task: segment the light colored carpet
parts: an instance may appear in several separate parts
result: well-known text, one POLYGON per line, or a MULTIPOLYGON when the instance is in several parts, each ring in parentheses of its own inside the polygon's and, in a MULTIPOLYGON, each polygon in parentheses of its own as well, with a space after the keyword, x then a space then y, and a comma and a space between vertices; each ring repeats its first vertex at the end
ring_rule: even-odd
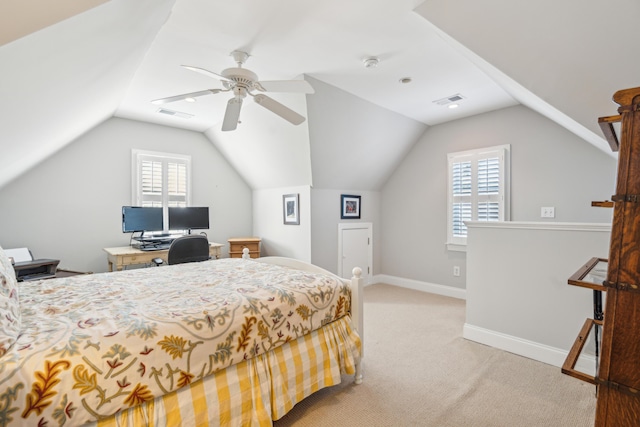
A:
POLYGON ((317 392, 297 405, 284 417, 274 423, 275 427, 362 426, 497 427, 571 427, 592 426, 595 415, 595 387, 561 373, 559 368, 542 363, 463 339, 462 332, 465 316, 465 301, 381 284, 365 287, 365 355, 363 385, 354 385, 352 376, 343 376, 343 383, 317 392))

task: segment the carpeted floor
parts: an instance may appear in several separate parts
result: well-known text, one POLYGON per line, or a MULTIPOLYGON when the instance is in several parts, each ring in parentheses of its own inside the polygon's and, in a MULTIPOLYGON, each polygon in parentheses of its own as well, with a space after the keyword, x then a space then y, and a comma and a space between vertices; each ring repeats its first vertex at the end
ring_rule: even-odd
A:
POLYGON ((502 427, 574 427, 592 426, 595 414, 595 387, 562 374, 558 368, 463 339, 462 332, 465 315, 465 301, 381 284, 365 287, 365 357, 363 385, 354 385, 352 376, 344 376, 342 384, 319 391, 294 407, 290 413, 273 424, 277 427, 357 426, 502 427))

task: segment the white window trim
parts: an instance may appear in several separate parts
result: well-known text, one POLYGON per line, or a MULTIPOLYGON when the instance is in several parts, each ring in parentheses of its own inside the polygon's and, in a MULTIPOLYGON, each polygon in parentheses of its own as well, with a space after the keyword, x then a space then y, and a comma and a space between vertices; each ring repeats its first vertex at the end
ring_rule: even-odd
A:
MULTIPOLYGON (((447 238, 446 245, 448 250, 453 251, 466 252, 467 242, 467 237, 455 237, 452 235, 453 223, 453 217, 452 206, 453 202, 452 179, 452 164, 461 160, 462 158, 467 157, 475 162, 483 158, 492 156, 497 153, 500 158, 503 173, 501 177, 500 190, 500 195, 502 202, 500 216, 502 222, 510 220, 510 144, 501 145, 447 154, 447 238)), ((473 181, 474 189, 472 193, 474 208, 477 204, 475 188, 477 184, 477 179, 474 175, 473 181)))
MULTIPOLYGON (((186 163, 186 175, 187 187, 186 202, 187 206, 191 206, 191 156, 187 155, 172 153, 159 152, 136 149, 132 149, 132 204, 134 206, 140 206, 142 203, 142 199, 139 168, 141 167, 141 162, 150 158, 162 161, 164 165, 170 162, 186 163)), ((162 203, 165 228, 168 223, 167 212, 167 208, 169 201, 167 192, 163 190, 163 196, 162 203)), ((167 168, 163 166, 164 173, 166 173, 167 168)))

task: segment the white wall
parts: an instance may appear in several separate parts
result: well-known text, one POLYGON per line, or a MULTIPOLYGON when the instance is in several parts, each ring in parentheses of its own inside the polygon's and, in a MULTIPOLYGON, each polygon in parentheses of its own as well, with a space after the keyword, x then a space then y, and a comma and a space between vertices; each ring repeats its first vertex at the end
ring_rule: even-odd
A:
POLYGON ((382 274, 427 283, 465 288, 466 253, 448 251, 445 246, 446 236, 446 205, 447 153, 495 145, 511 144, 511 219, 517 221, 541 221, 539 209, 543 206, 555 206, 556 218, 550 221, 571 222, 593 222, 610 223, 612 210, 591 207, 591 201, 609 199, 614 192, 616 160, 580 139, 563 128, 525 107, 516 106, 452 122, 430 127, 409 153, 382 189, 380 237, 383 243, 381 250, 382 274), (460 277, 453 277, 453 268, 456 264, 462 268, 460 277))
POLYGON ((311 192, 311 257, 313 263, 337 274, 338 258, 338 223, 371 222, 373 226, 373 272, 380 272, 380 240, 377 229, 381 219, 380 210, 380 188, 428 126, 421 123, 380 107, 321 81, 307 76, 307 80, 314 86, 316 93, 307 97, 313 185, 311 192), (361 195, 361 219, 340 220, 340 194, 361 195))
POLYGON ((208 140, 200 133, 122 119, 113 118, 99 125, 35 167, 0 189, 0 245, 6 248, 29 246, 35 257, 60 259, 60 267, 77 270, 98 272, 107 270, 106 255, 101 248, 129 245, 129 235, 121 232, 121 206, 131 204, 131 148, 192 155, 192 205, 209 206, 211 229, 207 231, 210 240, 225 244, 223 255, 228 253, 227 239, 232 236, 252 234, 252 209, 251 190, 208 140))
POLYGON ((533 2, 516 2, 509 0, 429 0, 416 7, 416 12, 445 32, 446 38, 451 37, 482 58, 479 62, 468 56, 486 72, 490 71, 481 64, 486 61, 506 75, 502 76, 491 73, 493 79, 523 104, 529 103, 575 131, 596 145, 606 148, 606 144, 602 138, 597 142, 587 134, 602 137, 596 118, 616 114, 617 105, 610 100, 617 90, 638 86, 639 55, 627 54, 636 50, 638 38, 636 32, 637 18, 640 14, 640 2, 624 0, 608 0, 604 11, 600 0, 545 0, 533 2), (582 130, 575 127, 574 121, 587 128, 582 130), (478 24, 478 16, 482 16, 482 28, 478 24), (554 111, 549 105, 557 108, 559 112, 554 111), (530 98, 532 92, 537 100, 530 98), (605 16, 616 16, 606 20, 605 16))
POLYGON ((311 153, 311 162, 314 189, 333 189, 352 188, 378 191, 407 153, 426 129, 426 125, 371 103, 319 80, 307 77, 317 92, 307 97, 307 104, 311 153))
MULTIPOLYGON (((240 172, 252 189, 264 189, 294 186, 310 185, 312 180, 308 120, 297 126, 292 124, 253 102, 245 102, 242 107, 241 121, 236 130, 229 132, 221 132, 221 124, 228 97, 222 95, 213 101, 218 102, 220 122, 208 129, 205 134, 235 169, 240 172)), ((298 93, 269 93, 272 98, 306 117, 306 95, 298 93)), ((205 114, 217 114, 212 111, 205 114)))
POLYGON ((253 190, 253 236, 262 238, 261 251, 261 256, 283 256, 311 262, 311 234, 310 189, 308 186, 288 187, 259 190, 253 190), (283 195, 299 193, 299 211, 300 221, 299 225, 284 224, 283 211, 283 195))
POLYGON ((312 263, 332 272, 338 274, 338 223, 347 223, 368 222, 373 224, 373 269, 374 274, 380 270, 380 264, 381 242, 377 233, 376 225, 380 223, 380 192, 374 191, 340 190, 314 189, 311 192, 312 226, 311 230, 312 254, 312 263), (361 219, 341 219, 341 194, 361 195, 361 219))
MULTIPOLYGON (((111 0, 101 5, 3 45, 0 51, 0 66, 3 82, 0 100, 2 111, 0 118, 0 149, 0 188, 90 129, 112 116, 128 90, 131 79, 155 39, 157 32, 166 21, 176 0, 145 0, 138 2, 123 0, 111 0)), ((3 1, 2 14, 15 25, 15 12, 7 10, 3 1)), ((57 4, 43 8, 35 7, 46 12, 52 6, 61 11, 57 4)), ((8 30, 3 21, 3 34, 8 30)))
POLYGON ((553 365, 561 366, 586 318, 593 318, 593 295, 591 289, 568 285, 568 278, 593 257, 608 258, 610 233, 610 226, 606 224, 513 222, 501 223, 469 223, 466 317, 464 337, 553 365))

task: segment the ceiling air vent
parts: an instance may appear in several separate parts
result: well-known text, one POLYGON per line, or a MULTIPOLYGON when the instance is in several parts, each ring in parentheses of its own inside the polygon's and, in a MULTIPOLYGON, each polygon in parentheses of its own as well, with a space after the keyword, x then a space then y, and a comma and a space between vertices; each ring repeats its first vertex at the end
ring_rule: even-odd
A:
POLYGON ((445 106, 454 103, 458 103, 463 100, 465 99, 465 97, 458 93, 458 94, 453 95, 437 100, 436 100, 432 102, 438 105, 445 106))
POLYGON ((193 115, 187 113, 175 111, 167 109, 162 108, 157 110, 157 112, 162 114, 188 119, 194 117, 193 115))

